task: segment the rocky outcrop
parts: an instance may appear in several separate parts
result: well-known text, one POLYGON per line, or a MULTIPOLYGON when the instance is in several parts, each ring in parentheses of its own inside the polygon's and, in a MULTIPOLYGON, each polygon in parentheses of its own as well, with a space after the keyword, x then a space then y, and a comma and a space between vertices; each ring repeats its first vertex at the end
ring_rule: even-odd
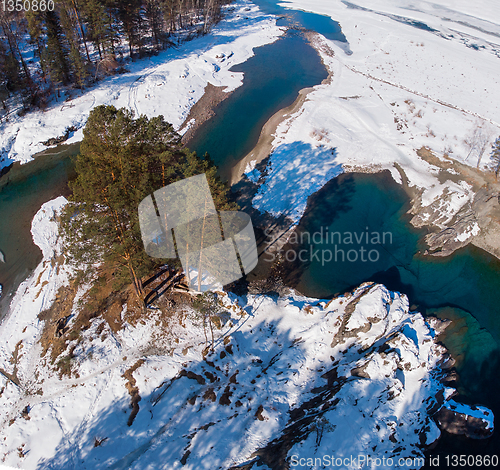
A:
MULTIPOLYGON (((428 253, 437 256, 447 256, 456 250, 466 245, 475 239, 492 221, 492 217, 495 213, 500 211, 500 207, 498 199, 498 194, 482 187, 475 195, 472 203, 466 203, 447 226, 441 230, 427 235, 425 239, 429 247, 428 253)), ((413 225, 417 226, 424 225, 424 219, 428 223, 439 225, 439 219, 443 217, 436 208, 436 212, 432 212, 434 206, 430 205, 414 216, 412 220, 413 225)), ((447 197, 444 191, 443 198, 447 197)))
POLYGON ((70 126, 65 129, 65 134, 61 136, 50 138, 42 143, 46 146, 51 146, 59 144, 64 142, 68 140, 72 133, 76 131, 78 129, 74 126, 70 126))
POLYGON ((443 405, 437 413, 435 417, 438 424, 441 429, 453 434, 464 435, 469 438, 476 439, 484 439, 490 437, 493 433, 493 413, 485 407, 479 406, 461 404, 450 400, 443 405))
MULTIPOLYGON (((500 246, 498 242, 500 238, 500 184, 493 174, 463 164, 446 156, 438 159, 429 149, 421 148, 416 152, 420 157, 435 167, 439 168, 438 178, 441 184, 448 184, 440 193, 430 201, 427 192, 433 188, 421 188, 415 193, 416 187, 405 188, 412 196, 412 207, 409 213, 413 215, 411 222, 415 227, 429 227, 432 232, 427 235, 425 240, 429 247, 426 253, 436 256, 448 256, 456 250, 471 243, 500 258, 500 246)), ((403 175, 402 169, 398 168, 403 175)))

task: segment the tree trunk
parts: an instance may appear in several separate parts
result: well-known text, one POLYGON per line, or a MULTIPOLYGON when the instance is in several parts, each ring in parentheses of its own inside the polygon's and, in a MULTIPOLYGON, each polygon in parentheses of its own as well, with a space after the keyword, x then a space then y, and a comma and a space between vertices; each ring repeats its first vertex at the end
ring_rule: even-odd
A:
POLYGON ((214 338, 213 327, 212 323, 211 316, 209 316, 209 321, 211 333, 211 338, 212 342, 211 347, 212 353, 214 350, 214 338))
POLYGON ((108 13, 108 17, 109 21, 108 25, 110 29, 111 33, 110 39, 111 45, 111 50, 114 58, 115 56, 116 58, 116 53, 114 44, 113 29, 113 21, 112 17, 110 13, 108 13))
POLYGON ((75 0, 71 1, 73 2, 74 11, 80 30, 82 37, 87 57, 89 63, 90 62, 91 62, 88 49, 87 44, 85 33, 83 28, 78 10, 76 4, 75 0))
POLYGON ((208 343, 208 339, 206 331, 206 316, 207 315, 203 314, 203 325, 205 340, 205 350, 206 348, 208 343))
POLYGON ((2 26, 5 33, 10 47, 13 55, 16 50, 22 66, 29 84, 31 85, 32 81, 31 76, 21 53, 18 46, 17 41, 9 23, 2 17, 2 26))
POLYGON ((144 303, 144 289, 143 291, 141 280, 138 278, 134 268, 133 268, 130 258, 128 261, 128 268, 131 276, 133 280, 134 289, 138 299, 143 305, 144 303))
POLYGON ((207 199, 205 199, 205 203, 204 214, 202 229, 201 235, 200 252, 198 268, 198 291, 201 292, 201 280, 202 264, 203 246, 205 231, 205 226, 207 207, 207 199))

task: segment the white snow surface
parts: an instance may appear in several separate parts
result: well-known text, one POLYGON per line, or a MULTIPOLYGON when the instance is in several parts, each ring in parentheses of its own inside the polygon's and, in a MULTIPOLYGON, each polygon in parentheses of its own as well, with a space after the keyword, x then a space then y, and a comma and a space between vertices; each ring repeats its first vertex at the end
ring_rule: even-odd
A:
POLYGON ((51 138, 63 135, 70 125, 79 129, 65 143, 80 142, 83 137, 82 130, 92 109, 96 106, 105 104, 128 108, 137 114, 145 114, 149 117, 162 115, 178 129, 187 117, 190 109, 201 97, 207 84, 225 87, 226 93, 242 85, 243 74, 229 71, 232 66, 244 62, 253 55, 253 49, 276 40, 283 32, 276 24, 275 18, 264 14, 253 4, 247 0, 239 0, 226 8, 227 16, 207 35, 170 49, 150 58, 126 64, 129 72, 105 79, 96 86, 70 100, 53 104, 44 111, 31 112, 22 117, 12 116, 0 125, 0 169, 14 161, 29 162, 36 153, 48 148, 41 143, 51 138))
POLYGON ((479 234, 480 230, 480 228, 476 222, 473 222, 475 223, 464 232, 459 234, 456 236, 456 240, 462 242, 475 235, 479 234))
MULTIPOLYGON (((125 327, 114 333, 101 318, 94 318, 81 343, 74 341, 73 375, 60 378, 38 343, 43 324, 36 315, 51 305, 58 287, 67 282, 68 272, 51 261, 61 253, 54 216, 66 202, 62 197, 45 204, 34 219, 32 232, 45 257, 31 278, 20 286, 14 300, 13 312, 0 326, 0 367, 20 380, 19 388, 0 374, 2 416, 0 428, 0 451, 6 465, 27 469, 110 469, 181 468, 182 458, 186 469, 223 469, 252 460, 254 451, 265 448, 264 455, 272 455, 271 442, 284 436, 307 408, 311 417, 291 433, 295 436, 287 454, 306 458, 322 455, 326 449, 337 457, 360 453, 371 456, 376 445, 376 456, 411 457, 421 454, 420 439, 430 445, 440 433, 426 412, 436 405, 436 396, 451 397, 451 391, 440 382, 443 347, 434 341, 435 333, 420 313, 410 313, 406 296, 369 282, 349 294, 327 301, 303 297, 293 292, 278 298, 261 295, 238 296, 221 292, 217 294, 226 311, 224 325, 215 331, 215 350, 203 361, 204 338, 202 325, 190 309, 174 315, 166 331, 157 326, 166 315, 154 310, 135 324, 128 321, 126 305, 121 314, 125 327), (141 358, 145 361, 133 373, 141 397, 139 413, 130 427, 126 425, 130 412, 130 397, 123 374, 141 358), (15 349, 19 351, 16 372, 12 360, 15 349), (21 415, 27 406, 29 420, 21 415)), ((492 417, 491 411, 481 408, 483 415, 492 417)))
MULTIPOLYGON (((34 242, 39 246, 43 254, 43 259, 31 276, 20 285, 10 305, 10 312, 0 325, 0 368, 16 375, 22 385, 20 389, 0 374, 2 393, 0 399, 2 403, 2 432, 18 440, 19 434, 11 435, 8 423, 17 411, 16 406, 29 401, 29 396, 37 391, 35 375, 41 365, 39 356, 41 349, 38 342, 41 325, 37 315, 52 305, 59 287, 67 283, 69 272, 67 268, 56 263, 56 258, 61 252, 61 241, 58 236, 58 228, 55 218, 61 209, 67 202, 63 196, 44 204, 34 217, 31 229, 34 242), (16 369, 14 369, 13 360, 16 350, 18 359, 16 369)), ((38 439, 35 444, 36 451, 41 456, 47 455, 46 446, 52 435, 55 440, 61 437, 59 427, 52 422, 48 422, 48 427, 44 428, 41 434, 36 433, 38 439)), ((46 413, 49 417, 54 414, 49 405, 42 405, 36 412, 46 413)), ((22 432, 30 432, 33 430, 29 429, 22 432)))
POLYGON ((254 183, 257 183, 260 178, 261 174, 257 168, 256 170, 256 160, 253 160, 248 163, 247 164, 244 173, 247 178, 254 183))
POLYGON ((458 185, 450 180, 440 183, 437 177, 438 169, 417 157, 416 150, 425 145, 439 157, 445 155, 475 167, 479 157, 480 140, 487 141, 480 168, 490 165, 491 144, 500 133, 500 102, 497 97, 500 86, 500 17, 498 3, 486 0, 471 2, 446 0, 412 2, 408 0, 355 0, 351 2, 316 0, 290 0, 280 5, 327 15, 339 22, 352 54, 345 54, 346 46, 317 35, 316 47, 332 76, 331 83, 316 86, 299 111, 287 117, 278 127, 274 137, 270 176, 253 201, 258 209, 275 214, 283 211, 297 221, 303 212, 305 199, 341 169, 389 169, 397 182, 402 180, 393 162, 401 165, 411 184, 424 189, 422 198, 429 203, 446 190, 456 194, 451 203, 438 208, 443 213, 443 220, 450 220, 474 195, 469 185, 458 185), (309 188, 292 178, 293 184, 284 184, 296 167, 302 170, 299 179, 314 178, 314 184, 309 188), (433 32, 415 27, 409 21, 427 25, 433 32), (284 156, 291 148, 294 156, 288 161, 284 156), (282 201, 276 196, 287 192, 287 201, 282 201), (314 157, 309 175, 311 153, 314 157))

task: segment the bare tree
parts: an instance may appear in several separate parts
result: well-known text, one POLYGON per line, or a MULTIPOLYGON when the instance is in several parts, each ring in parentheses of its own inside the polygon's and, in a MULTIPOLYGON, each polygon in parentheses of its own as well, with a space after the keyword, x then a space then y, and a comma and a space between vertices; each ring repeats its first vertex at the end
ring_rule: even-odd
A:
POLYGON ((476 167, 479 169, 482 158, 486 150, 490 143, 491 138, 491 134, 487 131, 478 123, 476 123, 471 135, 464 139, 464 142, 470 151, 465 159, 466 162, 472 154, 477 155, 477 163, 476 167))
POLYGON ((491 160, 493 161, 494 165, 495 176, 498 177, 498 173, 500 172, 500 137, 498 137, 495 141, 492 147, 493 149, 491 155, 491 160))

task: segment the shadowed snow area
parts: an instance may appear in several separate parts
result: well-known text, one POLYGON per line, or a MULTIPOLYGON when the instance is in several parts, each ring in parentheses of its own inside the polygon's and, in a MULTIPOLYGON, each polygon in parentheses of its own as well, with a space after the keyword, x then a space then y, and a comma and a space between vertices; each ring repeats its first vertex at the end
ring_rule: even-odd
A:
MULTIPOLYGON (((435 437, 439 434, 427 411, 439 406, 444 388, 440 383, 437 365, 443 350, 431 340, 428 326, 420 314, 409 313, 406 297, 388 291, 380 285, 366 285, 352 294, 327 303, 292 295, 277 300, 264 296, 251 296, 247 298, 223 297, 227 306, 240 305, 248 312, 242 316, 234 315, 224 329, 224 340, 219 339, 215 352, 200 361, 200 348, 195 346, 188 356, 181 359, 176 349, 171 357, 150 356, 134 375, 141 392, 140 410, 132 426, 128 429, 129 399, 121 382, 119 370, 109 370, 53 398, 32 406, 29 422, 15 423, 10 441, 20 434, 35 447, 40 434, 61 426, 61 430, 52 434, 53 444, 52 456, 40 461, 41 468, 65 469, 70 468, 114 469, 175 468, 206 469, 227 468, 255 457, 273 467, 273 461, 295 454, 313 456, 326 450, 340 456, 362 453, 376 446, 378 455, 410 457, 427 435, 435 437), (107 441, 94 448, 96 437, 107 441), (417 344, 407 334, 419 339, 417 344)), ((100 358, 94 352, 94 360, 98 365, 100 358)), ((28 454, 27 461, 36 458, 28 454)))
POLYGON ((269 166, 264 177, 264 181, 253 200, 253 206, 262 212, 266 211, 275 216, 285 214, 297 223, 305 210, 308 196, 318 190, 331 179, 342 172, 342 168, 336 160, 336 150, 332 148, 326 148, 322 146, 315 146, 302 142, 292 142, 294 143, 280 145, 271 154, 269 166))

